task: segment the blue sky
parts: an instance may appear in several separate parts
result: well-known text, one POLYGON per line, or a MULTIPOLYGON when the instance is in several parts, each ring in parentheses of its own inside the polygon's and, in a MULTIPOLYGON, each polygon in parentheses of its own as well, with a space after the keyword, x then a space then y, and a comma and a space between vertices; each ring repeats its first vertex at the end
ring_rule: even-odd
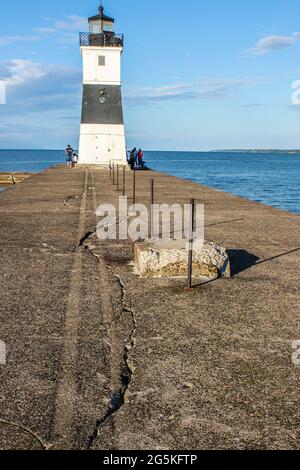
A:
MULTIPOLYGON (((104 0, 105 12, 116 19, 116 32, 125 33, 125 49, 122 60, 123 94, 128 148, 134 145, 155 150, 200 150, 234 148, 300 148, 300 107, 291 105, 292 82, 300 79, 300 0, 255 0, 240 2, 233 0, 191 0, 187 2, 180 0, 104 0)), ((62 148, 67 142, 75 146, 78 142, 81 100, 81 61, 78 42, 78 31, 87 31, 87 18, 97 12, 98 0, 54 0, 50 2, 16 0, 2 5, 0 21, 0 79, 7 81, 7 105, 0 105, 0 148, 62 148)))

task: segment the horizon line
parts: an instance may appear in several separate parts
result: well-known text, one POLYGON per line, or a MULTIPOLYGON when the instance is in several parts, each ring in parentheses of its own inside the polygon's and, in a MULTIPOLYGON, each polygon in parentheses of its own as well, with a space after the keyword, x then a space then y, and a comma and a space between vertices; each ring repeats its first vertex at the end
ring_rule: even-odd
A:
MULTIPOLYGON (((224 152, 264 152, 268 151, 270 152, 274 151, 287 152, 300 152, 300 148, 257 148, 253 148, 229 148, 202 150, 177 150, 171 149, 167 150, 151 149, 143 149, 143 151, 148 152, 167 152, 188 153, 201 153, 224 152)), ((0 148, 0 151, 62 151, 66 150, 62 147, 60 148, 0 148)))

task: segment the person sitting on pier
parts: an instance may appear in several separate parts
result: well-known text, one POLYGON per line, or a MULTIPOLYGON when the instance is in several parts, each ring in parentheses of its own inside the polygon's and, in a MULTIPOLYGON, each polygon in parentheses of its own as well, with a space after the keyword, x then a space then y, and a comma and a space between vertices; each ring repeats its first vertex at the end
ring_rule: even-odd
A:
POLYGON ((72 168, 74 168, 78 162, 78 155, 74 152, 73 151, 72 158, 72 168))
POLYGON ((72 156, 74 152, 75 151, 71 148, 70 144, 68 144, 65 151, 66 157, 66 166, 70 168, 72 167, 72 156))

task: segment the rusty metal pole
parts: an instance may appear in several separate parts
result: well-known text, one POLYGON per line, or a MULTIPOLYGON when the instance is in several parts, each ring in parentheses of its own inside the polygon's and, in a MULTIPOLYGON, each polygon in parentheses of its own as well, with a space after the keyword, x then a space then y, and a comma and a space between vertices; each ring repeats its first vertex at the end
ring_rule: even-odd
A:
POLYGON ((123 195, 125 198, 126 190, 126 169, 124 165, 123 170, 123 195))
POLYGON ((136 201, 136 171, 134 168, 133 173, 133 205, 135 205, 136 201))
POLYGON ((113 161, 113 185, 115 185, 115 165, 113 161))
POLYGON ((193 264, 193 246, 194 240, 195 218, 195 199, 191 199, 190 204, 190 218, 189 233, 189 237, 188 258, 188 288, 191 289, 192 287, 193 264))
POLYGON ((154 216, 153 212, 154 198, 154 179, 151 179, 150 182, 150 194, 151 200, 150 217, 150 230, 151 238, 154 238, 153 229, 153 220, 154 216))
POLYGON ((151 199, 151 206, 153 206, 154 202, 154 179, 151 179, 150 183, 151 199))
POLYGON ((117 191, 119 191, 119 166, 117 163, 117 191))
POLYGON ((111 160, 109 163, 110 177, 110 182, 112 179, 112 169, 111 160))

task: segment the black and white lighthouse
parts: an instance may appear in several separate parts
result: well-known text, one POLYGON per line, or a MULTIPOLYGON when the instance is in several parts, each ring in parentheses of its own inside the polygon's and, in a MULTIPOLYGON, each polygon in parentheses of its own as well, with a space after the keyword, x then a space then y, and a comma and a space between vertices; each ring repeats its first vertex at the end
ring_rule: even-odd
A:
POLYGON ((80 47, 83 60, 83 94, 79 149, 79 164, 107 165, 111 162, 126 164, 126 151, 121 89, 121 57, 124 41, 123 35, 114 33, 114 19, 104 14, 104 9, 100 1, 99 14, 89 18, 89 33, 80 33, 80 47))

